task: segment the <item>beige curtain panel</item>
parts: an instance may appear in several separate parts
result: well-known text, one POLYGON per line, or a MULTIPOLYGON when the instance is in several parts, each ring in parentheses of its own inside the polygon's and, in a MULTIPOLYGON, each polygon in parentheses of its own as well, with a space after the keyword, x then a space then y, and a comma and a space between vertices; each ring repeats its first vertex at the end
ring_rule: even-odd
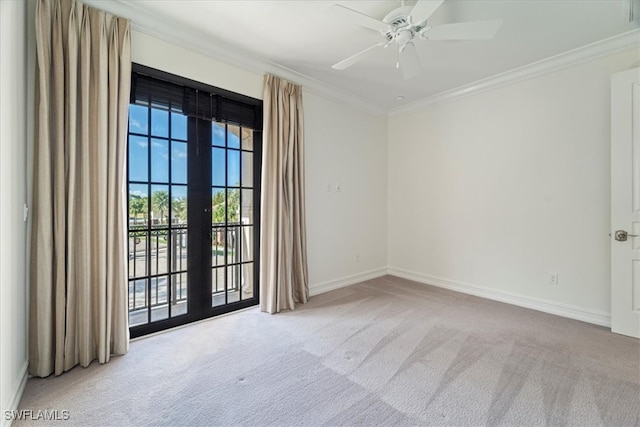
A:
POLYGON ((36 53, 35 128, 33 208, 30 277, 30 372, 37 376, 59 375, 77 365, 88 366, 95 358, 101 363, 107 362, 112 354, 124 354, 128 349, 127 299, 126 199, 125 165, 128 106, 131 80, 130 23, 72 0, 38 0, 36 8, 36 53))
POLYGON ((304 130, 302 96, 302 87, 286 81, 272 75, 266 75, 264 85, 264 112, 261 223, 261 263, 260 286, 261 310, 271 313, 275 313, 285 309, 294 309, 296 303, 306 303, 308 299, 308 285, 305 206, 304 141, 304 130))

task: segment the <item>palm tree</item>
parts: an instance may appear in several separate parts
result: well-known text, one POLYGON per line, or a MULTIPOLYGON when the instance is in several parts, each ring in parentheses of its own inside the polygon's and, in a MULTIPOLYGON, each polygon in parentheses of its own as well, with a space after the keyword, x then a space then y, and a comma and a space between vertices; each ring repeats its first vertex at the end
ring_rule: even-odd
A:
POLYGON ((129 202, 129 210, 130 214, 134 217, 134 223, 137 223, 138 217, 139 214, 143 214, 143 218, 146 218, 147 204, 147 198, 137 195, 131 195, 129 202))
POLYGON ((186 198, 182 197, 172 199, 172 209, 174 217, 175 218, 182 221, 186 221, 186 198))
POLYGON ((223 191, 215 193, 212 202, 212 222, 217 223, 225 223, 225 211, 230 224, 238 221, 238 217, 240 200, 240 189, 230 189, 228 192, 228 196, 225 204, 225 196, 223 191))
POLYGON ((153 210, 158 212, 160 216, 160 223, 164 222, 165 213, 168 209, 169 203, 169 197, 167 191, 159 190, 152 193, 152 204, 153 210))

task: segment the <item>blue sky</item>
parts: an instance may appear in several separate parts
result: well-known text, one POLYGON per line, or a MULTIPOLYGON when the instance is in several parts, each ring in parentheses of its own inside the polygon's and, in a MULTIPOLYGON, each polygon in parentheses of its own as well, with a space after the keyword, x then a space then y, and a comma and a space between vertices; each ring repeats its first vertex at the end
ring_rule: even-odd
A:
MULTIPOLYGON (((150 142, 147 137, 131 136, 129 142, 129 158, 130 164, 129 179, 135 181, 147 181, 149 172, 147 168, 148 160, 148 147, 151 142, 151 180, 155 182, 169 182, 169 165, 171 161, 171 184, 187 184, 187 143, 180 140, 185 141, 187 137, 187 117, 181 114, 158 109, 151 109, 151 137, 150 142), (169 142, 164 138, 169 138, 169 120, 171 120, 171 153, 169 153, 169 142)), ((212 160, 213 164, 212 173, 212 185, 224 186, 226 173, 229 184, 236 185, 240 180, 240 151, 227 151, 227 160, 228 170, 225 171, 225 150, 215 146, 224 146, 225 136, 224 124, 212 123, 212 160)), ((148 134, 148 128, 147 107, 131 104, 129 110, 129 127, 131 132, 148 134)), ((147 196, 147 186, 131 184, 129 193, 143 196, 147 196)), ((173 197, 186 197, 186 185, 173 185, 172 192, 173 197)), ((239 148, 240 144, 238 136, 228 131, 228 147, 233 148, 239 148)), ((161 190, 168 191, 168 185, 153 185, 151 192, 161 190)))

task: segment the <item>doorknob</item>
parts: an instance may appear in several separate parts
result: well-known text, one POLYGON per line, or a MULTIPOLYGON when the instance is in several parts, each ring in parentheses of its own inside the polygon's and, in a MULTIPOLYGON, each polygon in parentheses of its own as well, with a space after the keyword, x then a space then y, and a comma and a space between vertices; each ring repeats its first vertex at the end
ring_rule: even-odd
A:
POLYGON ((628 232, 624 230, 616 230, 614 233, 614 238, 616 241, 620 241, 622 242, 627 241, 628 236, 629 237, 640 237, 639 235, 636 235, 628 234, 628 232))

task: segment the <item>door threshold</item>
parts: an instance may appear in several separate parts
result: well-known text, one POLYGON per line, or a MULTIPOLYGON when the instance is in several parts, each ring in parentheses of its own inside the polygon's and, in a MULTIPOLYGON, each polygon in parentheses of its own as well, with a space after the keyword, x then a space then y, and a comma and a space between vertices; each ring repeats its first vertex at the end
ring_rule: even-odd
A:
POLYGON ((148 334, 142 335, 134 338, 130 338, 129 342, 135 342, 156 336, 171 332, 188 327, 197 325, 201 323, 212 321, 220 318, 240 313, 246 311, 247 311, 259 308, 256 304, 248 307, 232 311, 214 316, 191 322, 180 325, 148 334))

